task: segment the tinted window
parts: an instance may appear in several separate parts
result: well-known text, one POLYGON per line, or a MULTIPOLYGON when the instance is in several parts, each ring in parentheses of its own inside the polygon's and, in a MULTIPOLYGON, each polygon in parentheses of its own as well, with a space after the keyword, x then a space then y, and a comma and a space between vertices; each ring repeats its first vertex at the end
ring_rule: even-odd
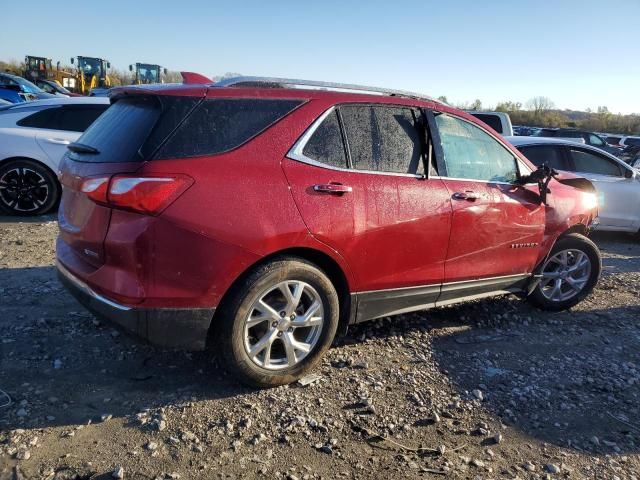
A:
POLYGON ((107 109, 109 105, 94 105, 90 106, 82 106, 64 107, 58 110, 56 117, 55 124, 56 129, 61 130, 79 132, 83 132, 107 109))
POLYGON ((349 146, 353 168, 361 170, 416 174, 424 171, 422 159, 422 128, 419 113, 410 108, 379 106, 342 106, 340 110, 343 120, 349 146))
POLYGON ((342 106, 340 110, 344 123, 345 132, 348 140, 351 159, 353 167, 360 170, 381 171, 380 165, 379 150, 377 147, 379 141, 376 129, 374 113, 372 107, 368 106, 342 106))
POLYGON ((587 151, 576 149, 572 149, 570 150, 575 169, 578 172, 616 176, 624 176, 621 167, 615 162, 603 156, 587 151))
POLYGON ((78 132, 83 132, 107 109, 109 105, 73 105, 46 109, 33 114, 20 120, 17 124, 26 127, 78 132))
POLYGON ((336 167, 347 168, 347 160, 343 140, 336 111, 334 110, 329 114, 307 142, 303 150, 304 155, 314 160, 336 167))
POLYGON ((36 128, 51 128, 50 126, 53 122, 57 111, 59 107, 49 108, 42 110, 36 112, 18 121, 17 125, 25 127, 36 128))
POLYGON ((563 155, 562 150, 563 147, 547 146, 530 146, 518 148, 534 165, 539 166, 543 165, 544 163, 553 168, 559 170, 569 170, 567 163, 563 155))
POLYGON ((629 137, 624 140, 625 145, 639 146, 640 144, 640 138, 629 138, 629 137))
POLYGON ((565 138, 583 138, 583 134, 581 132, 570 130, 566 130, 562 131, 558 131, 556 135, 554 136, 557 136, 565 138))
POLYGON ((502 123, 499 117, 495 115, 485 114, 478 114, 469 112, 472 115, 488 125, 493 129, 499 133, 503 134, 502 123))
POLYGON ((607 143, 608 143, 611 145, 619 145, 619 143, 621 139, 621 137, 619 137, 607 136, 605 139, 607 143))
POLYGON ((74 160, 86 162, 123 162, 136 161, 142 159, 138 152, 159 117, 160 111, 160 102, 154 98, 141 97, 143 98, 131 98, 119 100, 104 112, 81 136, 76 143, 87 145, 98 150, 98 154, 72 152, 68 155, 74 160))
POLYGON ((160 149, 154 158, 175 158, 217 154, 236 148, 265 129, 288 113, 300 104, 300 100, 238 99, 216 99, 202 101, 160 149))
POLYGON ((383 107, 376 106, 374 110, 379 139, 380 163, 384 171, 415 174, 423 173, 422 152, 422 123, 418 112, 409 108, 383 107))
POLYGON ((464 120, 444 114, 440 114, 435 117, 440 135, 448 177, 488 181, 514 182, 517 178, 517 169, 515 156, 510 152, 495 139, 478 127, 464 120))

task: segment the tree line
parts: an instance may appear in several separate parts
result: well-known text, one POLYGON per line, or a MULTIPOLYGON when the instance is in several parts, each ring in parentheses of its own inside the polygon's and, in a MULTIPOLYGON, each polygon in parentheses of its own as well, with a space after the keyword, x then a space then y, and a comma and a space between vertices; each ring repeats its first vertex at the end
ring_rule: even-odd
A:
MULTIPOLYGON (((595 112, 588 108, 584 111, 564 110, 556 109, 552 100, 542 95, 531 99, 523 105, 519 102, 508 101, 500 102, 494 107, 484 107, 479 99, 469 103, 457 104, 456 107, 466 110, 488 110, 508 113, 514 125, 519 125, 537 127, 561 127, 574 128, 598 132, 629 135, 640 135, 640 114, 630 114, 626 115, 613 113, 605 106, 598 106, 595 112)), ((439 100, 447 101, 446 97, 439 97, 439 100)))

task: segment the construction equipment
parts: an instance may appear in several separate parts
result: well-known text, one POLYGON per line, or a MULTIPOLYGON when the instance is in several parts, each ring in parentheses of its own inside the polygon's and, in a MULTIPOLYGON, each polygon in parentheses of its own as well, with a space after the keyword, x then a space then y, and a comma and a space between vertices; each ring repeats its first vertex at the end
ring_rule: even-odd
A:
MULTIPOLYGON (((161 78, 161 73, 164 73, 165 77, 167 74, 167 69, 156 64, 136 63, 135 66, 135 75, 134 84, 139 85, 144 84, 165 83, 161 78)), ((134 66, 129 64, 129 71, 134 72, 134 66)))
POLYGON ((76 79, 74 73, 65 71, 60 68, 60 62, 57 61, 55 71, 52 66, 52 60, 45 57, 27 55, 25 58, 25 67, 22 76, 27 79, 35 83, 38 80, 45 80, 54 81, 60 85, 72 91, 76 89, 76 79))
MULTIPOLYGON (((111 88, 111 81, 106 71, 110 68, 110 63, 104 59, 93 57, 77 56, 76 92, 86 95, 94 88, 111 88)), ((75 59, 71 57, 71 63, 74 64, 75 59)))
POLYGON ((52 60, 44 57, 39 57, 27 55, 25 58, 25 67, 22 76, 27 79, 33 82, 34 80, 39 79, 48 80, 53 79, 54 75, 52 67, 52 60))

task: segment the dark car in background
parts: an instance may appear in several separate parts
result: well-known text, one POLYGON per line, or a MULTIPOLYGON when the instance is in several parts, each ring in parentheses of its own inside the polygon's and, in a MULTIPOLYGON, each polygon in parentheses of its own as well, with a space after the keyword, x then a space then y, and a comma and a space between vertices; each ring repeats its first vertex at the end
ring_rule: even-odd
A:
POLYGON ((62 95, 71 97, 74 96, 82 96, 79 94, 70 92, 69 90, 60 85, 56 82, 51 80, 41 79, 35 79, 34 81, 37 86, 47 93, 55 95, 62 95))
POLYGON ((21 77, 7 73, 0 73, 0 98, 11 103, 17 103, 34 100, 47 99, 55 96, 45 92, 40 88, 31 82, 21 77))
POLYGON ((615 155, 620 153, 620 149, 609 145, 604 139, 595 133, 581 130, 566 128, 542 128, 531 136, 553 138, 581 143, 595 147, 615 155))

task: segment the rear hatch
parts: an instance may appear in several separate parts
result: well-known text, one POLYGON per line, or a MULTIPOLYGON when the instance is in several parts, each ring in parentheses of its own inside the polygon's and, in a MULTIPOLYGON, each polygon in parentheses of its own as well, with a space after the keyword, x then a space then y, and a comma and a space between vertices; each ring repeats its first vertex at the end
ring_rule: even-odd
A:
POLYGON ((58 257, 65 263, 65 257, 71 253, 96 269, 105 263, 105 250, 104 243, 109 227, 112 207, 107 200, 107 190, 114 175, 134 173, 147 161, 184 119, 205 94, 205 88, 191 90, 195 96, 174 96, 153 94, 142 90, 124 91, 112 100, 112 106, 92 124, 82 136, 70 146, 61 164, 60 175, 63 191, 59 214, 60 238, 58 257), (104 201, 100 200, 102 194, 104 201))

